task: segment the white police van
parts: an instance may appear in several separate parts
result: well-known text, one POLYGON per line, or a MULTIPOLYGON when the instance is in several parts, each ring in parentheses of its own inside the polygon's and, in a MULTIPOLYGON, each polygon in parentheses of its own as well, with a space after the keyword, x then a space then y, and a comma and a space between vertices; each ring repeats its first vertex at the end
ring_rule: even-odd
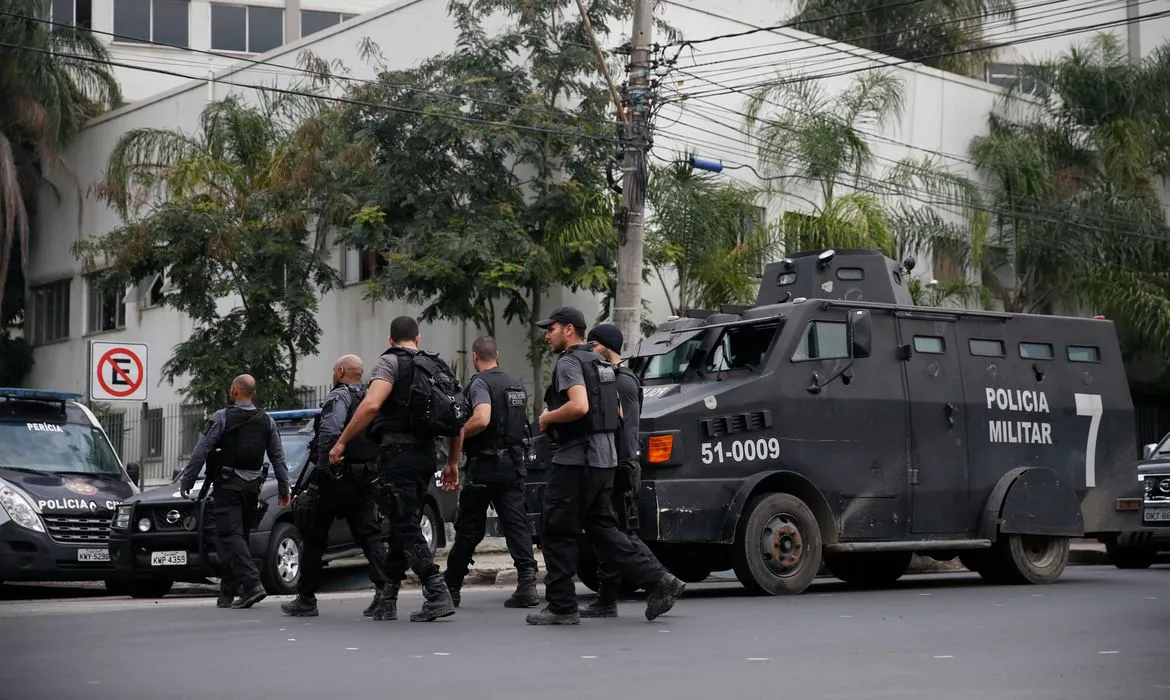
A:
POLYGON ((0 387, 0 582, 104 580, 111 592, 134 594, 135 581, 118 577, 110 561, 108 543, 111 521, 120 502, 138 493, 134 478, 127 472, 94 414, 79 401, 79 394, 43 390, 0 387))

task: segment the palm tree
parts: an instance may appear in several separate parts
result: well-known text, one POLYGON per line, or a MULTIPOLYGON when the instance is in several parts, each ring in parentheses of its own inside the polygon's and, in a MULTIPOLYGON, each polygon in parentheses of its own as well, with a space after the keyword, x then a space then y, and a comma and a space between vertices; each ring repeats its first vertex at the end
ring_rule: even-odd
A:
POLYGON ((652 170, 649 197, 653 213, 647 236, 647 262, 656 272, 674 315, 693 308, 713 309, 724 303, 753 303, 756 297, 759 274, 780 246, 773 228, 754 218, 756 191, 741 185, 718 181, 712 174, 693 172, 688 159, 679 160, 666 167, 652 170), (668 270, 674 273, 674 284, 669 286, 663 273, 668 270))
POLYGON ((1170 45, 1163 46, 1138 65, 1132 65, 1114 37, 1104 35, 1032 70, 1046 94, 1041 103, 1007 101, 989 120, 989 135, 974 139, 969 150, 993 194, 994 223, 989 240, 989 283, 1009 310, 1047 312, 1058 306, 1088 305, 1117 319, 1134 346, 1170 352, 1170 235, 1157 187, 1170 172, 1170 109, 1165 100, 1151 97, 1170 94, 1170 45))
POLYGON ((907 158, 881 166, 870 144, 869 129, 878 130, 901 119, 903 106, 902 83, 888 70, 859 73, 848 88, 830 97, 819 81, 791 81, 782 76, 759 87, 750 98, 746 109, 748 132, 756 139, 758 158, 770 191, 776 196, 801 201, 809 211, 787 211, 782 218, 788 252, 830 247, 875 248, 896 259, 921 250, 965 264, 978 260, 987 223, 977 184, 947 171, 931 158, 907 158))
POLYGON ((973 77, 993 55, 993 51, 985 48, 988 29, 993 22, 1014 22, 1017 17, 1014 0, 841 0, 797 0, 795 15, 788 20, 796 23, 796 29, 861 47, 894 57, 973 77))
POLYGON ((51 24, 44 21, 51 16, 51 0, 0 0, 0 89, 0 306, 4 305, 5 290, 14 250, 19 245, 20 270, 27 264, 30 210, 48 169, 62 164, 61 152, 86 120, 121 103, 120 89, 106 62, 110 59, 104 44, 86 28, 51 24))

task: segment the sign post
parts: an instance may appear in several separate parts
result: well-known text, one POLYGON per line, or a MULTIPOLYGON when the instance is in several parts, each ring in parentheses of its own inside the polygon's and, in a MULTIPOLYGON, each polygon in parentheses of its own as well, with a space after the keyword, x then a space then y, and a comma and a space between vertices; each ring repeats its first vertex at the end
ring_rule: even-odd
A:
POLYGON ((89 395, 91 400, 100 401, 126 401, 145 402, 148 396, 147 374, 148 360, 148 344, 139 343, 102 342, 90 341, 89 395))

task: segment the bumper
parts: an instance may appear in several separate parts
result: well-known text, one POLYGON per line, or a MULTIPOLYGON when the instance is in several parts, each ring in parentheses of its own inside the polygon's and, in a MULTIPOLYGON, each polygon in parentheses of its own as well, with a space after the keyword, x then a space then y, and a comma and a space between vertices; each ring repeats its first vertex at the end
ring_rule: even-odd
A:
MULTIPOLYGON (((220 559, 216 551, 214 528, 210 528, 202 536, 189 532, 111 532, 109 547, 112 564, 119 575, 131 577, 138 576, 166 576, 179 581, 201 582, 207 578, 218 576, 220 571, 220 559)), ((270 532, 250 532, 249 546, 253 559, 260 563, 265 555, 270 532)))
POLYGON ((32 531, 9 521, 0 525, 0 581, 80 581, 103 580, 113 575, 115 568, 109 560, 109 553, 105 541, 94 541, 83 544, 65 543, 54 540, 46 533, 32 531))

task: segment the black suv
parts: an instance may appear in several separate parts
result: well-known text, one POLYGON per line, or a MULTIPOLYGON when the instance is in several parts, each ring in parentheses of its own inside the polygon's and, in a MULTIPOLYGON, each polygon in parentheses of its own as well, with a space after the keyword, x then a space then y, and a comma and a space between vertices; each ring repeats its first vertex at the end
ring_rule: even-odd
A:
MULTIPOLYGON (((154 488, 127 499, 118 508, 111 527, 109 542, 111 559, 119 573, 152 583, 138 585, 139 597, 161 597, 167 593, 175 581, 204 583, 218 570, 213 517, 202 518, 199 509, 208 507, 206 501, 194 501, 180 497, 177 471, 171 485, 154 488)), ((259 498, 268 504, 267 512, 250 536, 250 547, 268 594, 292 595, 300 578, 300 558, 303 548, 301 535, 293 522, 291 510, 277 506, 277 484, 270 466, 259 498)), ((279 426, 290 482, 294 483, 308 462, 308 446, 312 436, 312 423, 320 408, 269 412, 279 426)), ((429 488, 421 518, 422 530, 433 552, 446 544, 444 522, 454 522, 459 493, 441 491, 437 474, 429 488)), ((325 561, 362 555, 343 519, 334 522, 325 556, 325 561)), ((446 462, 446 442, 438 440, 439 466, 446 462)), ((202 482, 197 482, 191 493, 197 494, 202 482)), ((383 521, 383 530, 388 533, 388 523, 383 521)))

